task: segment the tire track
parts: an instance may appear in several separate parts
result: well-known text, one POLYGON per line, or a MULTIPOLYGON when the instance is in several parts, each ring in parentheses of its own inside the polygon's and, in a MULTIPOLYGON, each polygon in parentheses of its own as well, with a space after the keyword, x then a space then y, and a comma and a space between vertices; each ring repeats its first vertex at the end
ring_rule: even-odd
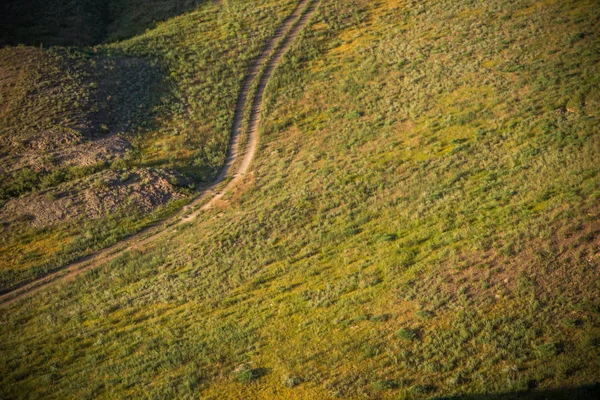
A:
POLYGON ((215 181, 198 195, 196 199, 175 216, 149 226, 114 245, 87 256, 33 281, 17 287, 0 295, 0 307, 5 307, 40 291, 52 284, 70 279, 110 261, 127 252, 150 244, 176 227, 191 221, 203 212, 209 209, 228 192, 240 183, 249 169, 258 147, 259 138, 258 131, 261 119, 261 106, 267 84, 272 74, 295 38, 308 22, 321 0, 301 0, 295 10, 277 28, 274 35, 266 44, 261 53, 250 68, 241 88, 236 105, 228 154, 221 170, 215 181), (258 78, 258 84, 250 103, 250 120, 248 126, 247 142, 244 149, 240 149, 241 145, 244 114, 253 83, 258 78), (238 169, 233 172, 236 165, 238 169))

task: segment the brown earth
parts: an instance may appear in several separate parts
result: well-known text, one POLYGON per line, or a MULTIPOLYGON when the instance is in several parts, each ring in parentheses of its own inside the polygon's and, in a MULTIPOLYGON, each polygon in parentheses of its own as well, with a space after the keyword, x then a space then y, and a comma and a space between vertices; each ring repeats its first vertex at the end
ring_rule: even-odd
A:
POLYGON ((37 228, 46 228, 61 222, 83 218, 92 219, 99 219, 110 213, 115 213, 125 208, 135 208, 136 211, 149 212, 173 200, 179 199, 184 197, 171 182, 181 183, 185 181, 179 174, 151 169, 140 169, 135 171, 121 172, 107 170, 95 175, 93 180, 71 182, 56 188, 34 193, 9 200, 0 211, 0 220, 4 222, 3 226, 10 231, 12 225, 26 221, 31 226, 37 228))

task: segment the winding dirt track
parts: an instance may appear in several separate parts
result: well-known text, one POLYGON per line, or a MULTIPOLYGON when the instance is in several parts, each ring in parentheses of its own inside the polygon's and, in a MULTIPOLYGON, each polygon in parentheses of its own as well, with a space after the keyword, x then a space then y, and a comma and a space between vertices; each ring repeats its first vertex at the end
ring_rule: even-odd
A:
POLYGON ((309 21, 321 0, 301 0, 293 13, 288 16, 276 30, 274 35, 266 44, 260 55, 251 67, 243 83, 236 105, 228 154, 224 166, 213 184, 203 190, 192 203, 175 216, 154 224, 108 248, 87 256, 45 276, 0 295, 0 307, 5 307, 42 290, 52 284, 70 279, 112 260, 128 251, 147 246, 179 225, 190 222, 203 212, 213 207, 216 202, 242 181, 250 166, 258 147, 259 137, 258 130, 261 118, 261 106, 265 89, 270 77, 294 39, 309 21), (246 146, 240 153, 244 109, 251 107, 246 146), (249 105, 247 104, 251 89, 258 76, 259 82, 249 105))

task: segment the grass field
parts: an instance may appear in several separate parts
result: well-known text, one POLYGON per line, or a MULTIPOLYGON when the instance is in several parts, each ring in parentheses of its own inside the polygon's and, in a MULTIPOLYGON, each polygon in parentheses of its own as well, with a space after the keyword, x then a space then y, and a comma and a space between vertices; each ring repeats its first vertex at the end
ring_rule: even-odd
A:
MULTIPOLYGON (((513 398, 592 398, 600 373, 600 124, 600 8, 596 1, 576 0, 411 1, 323 0, 310 27, 302 34, 266 89, 260 150, 243 185, 216 208, 148 248, 128 254, 72 282, 64 283, 0 312, 0 398, 278 398, 301 399, 358 398, 513 398)), ((211 117, 231 118, 235 89, 230 95, 217 104, 212 96, 200 107, 175 90, 182 111, 165 123, 163 140, 181 140, 172 133, 185 128, 182 115, 194 114, 189 133, 205 125, 226 139, 226 127, 211 117)), ((149 38, 194 36, 178 32, 192 13, 169 21, 142 36, 106 47, 142 58, 149 38)), ((189 60, 173 71, 178 80, 193 79, 189 60)), ((223 22, 206 9, 207 33, 223 22)), ((281 17, 290 9, 270 2, 264 8, 281 17)), ((253 50, 240 57, 240 66, 250 61, 253 50)), ((147 150, 142 162, 153 162, 154 153, 147 150)), ((226 52, 232 59, 244 46, 226 52)), ((199 140, 193 144, 204 150, 208 144, 199 140)))
MULTIPOLYGON (((0 50, 1 66, 9 73, 10 83, 2 86, 2 98, 6 99, 0 135, 3 144, 0 195, 2 203, 22 197, 13 207, 23 214, 3 224, 0 254, 0 289, 6 289, 51 271, 80 256, 105 247, 178 209, 194 191, 213 180, 225 159, 236 100, 246 70, 276 26, 291 10, 294 2, 259 2, 237 1, 228 3, 207 2, 193 11, 160 24, 154 29, 128 39, 87 48, 53 48, 46 50, 27 47, 8 47, 0 50), (59 212, 68 216, 45 226, 35 221, 51 217, 26 214, 23 204, 44 203, 47 209, 55 199, 66 199, 73 204, 84 203, 83 209, 91 208, 81 190, 95 185, 105 189, 124 206, 119 209, 105 209, 72 216, 70 211, 59 212), (175 178, 169 179, 171 186, 163 197, 172 197, 178 201, 153 206, 151 214, 132 203, 130 194, 137 189, 128 188, 127 195, 117 195, 119 184, 107 183, 106 175, 109 170, 118 171, 126 185, 144 185, 144 180, 133 180, 129 177, 159 170, 175 178), (109 153, 106 157, 67 157, 62 153, 77 146, 83 147, 114 137, 125 143, 126 151, 109 153)), ((120 14, 122 20, 118 25, 134 29, 127 19, 149 19, 141 2, 128 2, 120 14)), ((172 8, 185 8, 182 3, 177 7, 170 5, 161 15, 168 16, 172 8)), ((125 31, 116 28, 109 32, 123 36, 125 31)))

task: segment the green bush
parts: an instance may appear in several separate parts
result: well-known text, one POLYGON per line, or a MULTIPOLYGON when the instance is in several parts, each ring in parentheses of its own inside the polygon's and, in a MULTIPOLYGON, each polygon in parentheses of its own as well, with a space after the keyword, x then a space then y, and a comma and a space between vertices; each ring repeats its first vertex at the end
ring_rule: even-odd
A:
POLYGON ((418 331, 413 329, 405 328, 401 328, 394 333, 397 338, 409 341, 416 340, 418 337, 418 331))
POLYGON ((373 383, 372 386, 375 391, 381 391, 395 389, 399 387, 398 383, 394 381, 390 380, 385 380, 383 381, 378 381, 373 383))
POLYGON ((237 368, 233 372, 233 379, 240 383, 249 383, 256 380, 260 377, 260 369, 253 369, 247 364, 242 364, 237 368))
POLYGON ((536 355, 540 358, 544 359, 547 358, 551 358, 559 354, 562 350, 562 346, 558 343, 554 342, 542 344, 536 347, 536 355))

